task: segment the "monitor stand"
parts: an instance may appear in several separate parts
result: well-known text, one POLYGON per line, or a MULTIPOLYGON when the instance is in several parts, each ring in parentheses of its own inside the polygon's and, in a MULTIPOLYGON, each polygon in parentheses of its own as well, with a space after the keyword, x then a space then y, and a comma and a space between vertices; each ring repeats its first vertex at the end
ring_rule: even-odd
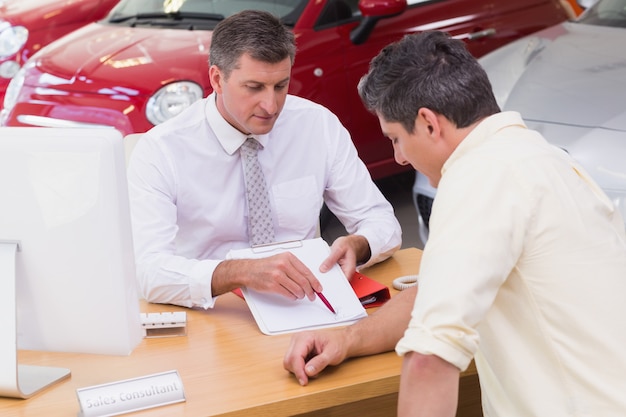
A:
POLYGON ((53 384, 68 377, 70 373, 70 369, 25 365, 17 365, 17 315, 16 272, 15 268, 16 262, 16 253, 20 250, 18 241, 0 241, 0 323, 4 333, 0 339, 0 382, 0 397, 28 398, 34 395, 53 384))

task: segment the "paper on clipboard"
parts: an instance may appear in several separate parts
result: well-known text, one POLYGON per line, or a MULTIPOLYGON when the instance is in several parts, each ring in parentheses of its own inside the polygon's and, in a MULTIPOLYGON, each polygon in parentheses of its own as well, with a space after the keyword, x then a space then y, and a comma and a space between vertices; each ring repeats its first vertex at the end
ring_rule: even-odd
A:
POLYGON ((348 325, 366 316, 367 314, 339 266, 335 265, 331 270, 325 273, 319 272, 319 266, 331 251, 328 245, 321 237, 309 240, 286 242, 252 248, 231 251, 226 258, 231 259, 260 258, 268 257, 281 252, 290 251, 300 259, 316 276, 324 288, 323 293, 336 311, 336 314, 331 313, 318 297, 313 302, 306 298, 298 300, 291 300, 276 294, 261 293, 247 288, 242 288, 243 295, 261 331, 268 335, 287 333, 310 329, 348 325))

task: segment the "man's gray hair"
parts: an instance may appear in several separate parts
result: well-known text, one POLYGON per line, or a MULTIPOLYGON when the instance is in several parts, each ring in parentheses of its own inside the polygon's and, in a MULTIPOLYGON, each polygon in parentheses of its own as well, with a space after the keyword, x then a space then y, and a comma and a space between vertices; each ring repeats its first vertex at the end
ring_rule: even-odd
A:
POLYGON ((289 58, 293 64, 296 52, 295 37, 292 31, 281 23, 280 19, 268 12, 252 10, 244 10, 225 19, 218 24, 213 32, 209 54, 209 64, 217 66, 228 78, 232 70, 236 69, 240 57, 245 54, 258 61, 274 64, 289 58))

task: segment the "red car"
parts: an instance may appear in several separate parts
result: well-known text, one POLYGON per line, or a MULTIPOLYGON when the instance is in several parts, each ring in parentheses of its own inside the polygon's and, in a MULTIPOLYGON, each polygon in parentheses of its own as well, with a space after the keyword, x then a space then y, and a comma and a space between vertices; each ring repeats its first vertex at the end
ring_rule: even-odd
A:
POLYGON ((6 89, 11 79, 32 55, 51 42, 85 25, 104 18, 120 0, 0 0, 0 108, 3 101, 6 89))
POLYGON ((516 39, 565 20, 567 16, 559 0, 359 0, 259 0, 242 2, 234 1, 190 0, 178 2, 143 0, 122 0, 104 20, 88 25, 55 42, 33 57, 10 85, 4 104, 2 124, 8 126, 113 126, 125 134, 142 132, 179 113, 192 102, 210 93, 207 59, 212 30, 219 21, 245 7, 266 10, 278 15, 296 33, 298 49, 289 92, 323 104, 336 113, 350 132, 362 158, 376 179, 408 169, 394 163, 392 147, 381 143, 382 136, 377 119, 366 111, 357 94, 356 85, 367 69, 369 61, 386 45, 408 33, 432 29, 443 30, 467 42, 469 49, 477 57, 516 39))

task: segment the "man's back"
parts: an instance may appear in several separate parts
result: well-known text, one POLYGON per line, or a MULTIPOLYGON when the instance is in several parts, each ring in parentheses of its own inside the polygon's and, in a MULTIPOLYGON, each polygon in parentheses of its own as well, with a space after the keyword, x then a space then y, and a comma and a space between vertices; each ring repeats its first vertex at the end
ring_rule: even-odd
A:
MULTIPOLYGON (((461 263, 469 281, 466 302, 471 302, 474 293, 477 307, 470 310, 480 318, 476 326, 480 339, 475 357, 483 390, 485 416, 556 416, 585 415, 586 410, 593 410, 593 415, 623 415, 626 405, 622 392, 626 368, 624 349, 626 345, 626 302, 626 240, 620 216, 604 194, 585 172, 564 153, 551 147, 539 135, 513 124, 502 127, 481 144, 470 143, 446 168, 437 198, 437 212, 432 237, 438 238, 438 223, 446 219, 445 227, 455 230, 448 220, 456 197, 450 193, 474 181, 476 202, 466 202, 456 220, 471 222, 462 229, 476 240, 473 247, 464 247, 468 261, 484 264, 477 268, 461 263)), ((461 250, 460 246, 454 246, 447 251, 461 250)))

